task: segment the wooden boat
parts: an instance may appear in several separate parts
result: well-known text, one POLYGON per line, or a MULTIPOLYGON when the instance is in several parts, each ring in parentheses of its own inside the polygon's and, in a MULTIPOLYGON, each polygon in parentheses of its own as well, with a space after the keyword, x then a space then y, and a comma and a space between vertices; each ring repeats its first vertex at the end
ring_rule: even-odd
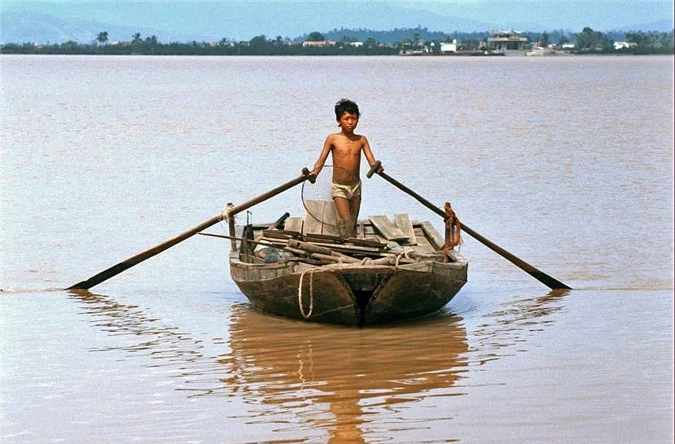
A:
POLYGON ((197 234, 229 238, 233 242, 230 263, 231 277, 256 308, 292 318, 347 325, 367 325, 409 319, 437 311, 451 300, 467 280, 467 261, 453 248, 458 244, 460 230, 465 232, 551 289, 570 290, 569 286, 522 260, 458 220, 447 201, 443 210, 384 172, 378 160, 365 176, 369 178, 375 173, 443 218, 446 229, 445 243, 430 223, 412 223, 408 214, 397 215, 394 223, 384 216, 371 217, 366 221, 358 221, 357 237, 345 239, 323 230, 325 224, 313 218, 290 218, 287 213, 273 224, 256 227, 250 224, 240 229, 241 245, 237 246, 235 215, 312 178, 309 170, 304 167, 300 176, 237 206, 229 203, 221 213, 170 239, 135 255, 67 288, 73 291, 85 291, 197 234), (222 221, 228 221, 230 236, 214 235, 202 231, 222 221), (262 246, 256 253, 255 245, 262 246))
POLYGON ((273 224, 248 225, 234 229, 240 242, 233 240, 230 258, 230 272, 233 280, 254 307, 264 312, 307 321, 354 326, 363 326, 401 321, 419 317, 438 311, 452 299, 467 281, 468 262, 455 250, 443 249, 446 242, 429 222, 412 222, 409 215, 399 213, 393 220, 384 216, 370 217, 357 223, 356 238, 342 239, 323 225, 317 230, 315 221, 309 214, 302 218, 291 218, 286 215, 273 224))

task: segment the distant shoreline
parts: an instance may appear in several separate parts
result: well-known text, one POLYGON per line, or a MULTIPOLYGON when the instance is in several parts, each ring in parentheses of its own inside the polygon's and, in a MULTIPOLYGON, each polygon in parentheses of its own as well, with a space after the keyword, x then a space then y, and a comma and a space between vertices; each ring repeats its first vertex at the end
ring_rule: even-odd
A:
MULTIPOLYGON (((210 57, 267 56, 302 56, 306 57, 325 56, 359 56, 363 57, 374 56, 427 57, 446 57, 450 58, 465 57, 491 57, 508 55, 497 51, 489 50, 466 50, 454 52, 426 52, 420 51, 412 52, 393 47, 353 48, 295 48, 291 50, 269 50, 244 48, 226 49, 207 47, 175 47, 175 45, 166 45, 162 47, 147 47, 133 48, 80 45, 74 47, 58 45, 42 46, 27 44, 9 44, 0 46, 0 54, 31 55, 70 55, 93 56, 206 56, 210 57)), ((675 55, 673 48, 642 48, 638 47, 621 49, 566 50, 558 49, 554 51, 559 55, 577 55, 581 56, 596 55, 615 55, 619 56, 636 55, 675 55)), ((525 55, 529 49, 507 51, 509 56, 525 55)))
POLYGON ((108 32, 100 32, 94 42, 84 44, 70 41, 64 43, 42 44, 29 42, 0 44, 0 54, 83 55, 124 55, 179 56, 183 55, 202 56, 425 56, 471 57, 476 56, 500 56, 505 51, 510 54, 529 51, 534 48, 580 55, 600 54, 607 55, 674 55, 675 44, 672 31, 664 33, 658 32, 641 32, 627 33, 621 41, 615 41, 612 37, 585 27, 582 32, 569 37, 545 33, 538 35, 524 35, 515 31, 503 32, 493 31, 493 37, 471 36, 464 39, 445 36, 441 38, 423 39, 417 34, 411 39, 404 39, 395 43, 382 43, 373 38, 360 41, 345 36, 341 40, 331 41, 319 33, 313 33, 304 41, 271 40, 261 35, 247 41, 233 41, 225 39, 217 42, 161 43, 156 36, 141 38, 140 33, 134 33, 132 41, 108 42, 108 32))
MULTIPOLYGON (((136 57, 220 57, 336 57, 384 57, 421 58, 451 58, 512 57, 526 57, 526 51, 516 51, 510 55, 493 53, 487 54, 479 53, 427 54, 389 54, 385 53, 355 54, 211 54, 189 53, 99 53, 49 52, 17 51, 0 49, 0 55, 14 55, 69 56, 136 57)), ((675 56, 672 50, 668 52, 653 52, 645 53, 586 51, 573 52, 569 51, 559 51, 554 55, 547 57, 555 57, 584 56, 588 57, 597 56, 614 56, 618 57, 635 56, 675 56)))

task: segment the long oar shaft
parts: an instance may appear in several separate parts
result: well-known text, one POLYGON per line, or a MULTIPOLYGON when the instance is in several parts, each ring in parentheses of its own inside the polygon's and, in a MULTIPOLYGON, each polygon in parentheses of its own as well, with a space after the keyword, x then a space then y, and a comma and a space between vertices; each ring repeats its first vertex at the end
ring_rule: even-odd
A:
POLYGON ((307 168, 303 168, 302 175, 267 192, 256 197, 248 201, 233 207, 229 211, 229 215, 232 216, 256 205, 289 189, 309 179, 311 180, 310 172, 307 168))
POLYGON ((149 258, 154 256, 177 244, 201 231, 202 231, 223 220, 223 215, 219 214, 197 226, 148 250, 144 251, 121 262, 95 275, 68 288, 69 289, 88 289, 105 281, 149 258))
MULTIPOLYGON (((504 249, 475 231, 462 222, 461 227, 465 232, 527 273, 547 286, 552 289, 572 289, 560 281, 545 273, 504 249)), ((445 212, 406 186, 396 180, 382 171, 377 173, 387 181, 416 199, 425 206, 445 219, 446 216, 445 212)), ((381 165, 379 161, 369 171, 367 177, 369 178, 378 170, 381 165)))
MULTIPOLYGON (((67 289, 88 289, 105 281, 149 258, 154 256, 200 232, 223 220, 226 216, 226 214, 221 213, 183 233, 164 242, 150 249, 144 251, 121 262, 87 279, 71 286, 67 289)), ((281 193, 301 183, 305 180, 309 178, 309 170, 304 167, 302 175, 265 193, 239 205, 229 208, 227 216, 231 217, 238 213, 281 193)))

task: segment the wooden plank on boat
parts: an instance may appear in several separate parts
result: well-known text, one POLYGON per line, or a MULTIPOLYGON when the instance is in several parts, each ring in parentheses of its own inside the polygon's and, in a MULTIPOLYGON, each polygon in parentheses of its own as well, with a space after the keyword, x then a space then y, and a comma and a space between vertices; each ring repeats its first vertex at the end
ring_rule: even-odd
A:
POLYGON ((439 251, 428 246, 425 247, 420 245, 411 246, 412 250, 412 257, 419 259, 429 259, 440 260, 444 257, 439 251))
POLYGON ((428 240, 426 235, 419 222, 414 222, 414 226, 417 242, 415 249, 419 249, 429 251, 436 251, 438 248, 435 247, 435 243, 433 244, 428 240))
POLYGON ((307 242, 319 243, 350 244, 369 247, 384 248, 386 241, 384 242, 375 238, 367 239, 349 238, 345 239, 338 236, 325 234, 313 234, 309 235, 304 235, 299 238, 307 242))
POLYGON ((302 232, 303 220, 303 218, 299 217, 288 217, 285 222, 284 231, 291 231, 295 232, 300 233, 302 232))
POLYGON ((294 240, 291 240, 287 243, 290 247, 298 249, 307 251, 311 253, 318 253, 328 255, 332 254, 332 251, 329 246, 319 245, 315 243, 312 243, 294 240))
POLYGON ((382 248, 387 244, 375 239, 370 239, 348 238, 346 243, 350 243, 354 245, 357 245, 371 247, 382 248))
POLYGON ((401 241, 408 240, 408 236, 393 222, 386 216, 369 216, 369 219, 375 227, 379 233, 381 233, 387 240, 394 241, 401 241))
POLYGON ((389 241, 382 236, 378 235, 375 229, 371 223, 367 223, 364 227, 364 239, 371 241, 378 242, 381 244, 385 244, 389 241))
POLYGON ((345 240, 338 236, 334 235, 314 233, 312 234, 302 236, 302 239, 308 242, 325 242, 340 243, 344 243, 345 240))
POLYGON ((298 236, 292 236, 289 232, 278 230, 266 230, 262 232, 262 236, 269 238, 283 239, 288 240, 286 239, 291 239, 298 236))
POLYGON ((315 243, 315 245, 322 247, 330 248, 337 251, 347 254, 373 254, 378 255, 385 250, 382 248, 376 248, 364 246, 349 245, 339 244, 315 243))
POLYGON ((326 201, 319 200, 315 201, 305 201, 306 210, 302 234, 318 234, 337 235, 339 234, 335 226, 337 214, 336 212, 335 205, 332 201, 326 201))
POLYGON ((414 230, 412 222, 409 214, 395 214, 395 222, 398 227, 403 233, 407 235, 408 239, 407 240, 408 244, 412 245, 416 245, 417 241, 414 230))
POLYGON ((306 210, 305 215, 302 232, 304 234, 321 234, 323 230, 322 229, 323 223, 312 215, 315 215, 320 218, 323 211, 323 201, 305 201, 306 210))
POLYGON ((311 257, 320 260, 325 261, 331 263, 360 263, 361 261, 355 258, 345 255, 340 254, 326 255, 319 253, 311 253, 311 257))
POLYGON ((430 222, 425 221, 421 223, 422 228, 428 239, 429 238, 437 249, 439 249, 443 247, 445 243, 443 238, 434 227, 430 222))
POLYGON ((255 241, 263 245, 267 245, 278 248, 282 248, 288 245, 288 240, 285 240, 277 238, 260 237, 255 241))

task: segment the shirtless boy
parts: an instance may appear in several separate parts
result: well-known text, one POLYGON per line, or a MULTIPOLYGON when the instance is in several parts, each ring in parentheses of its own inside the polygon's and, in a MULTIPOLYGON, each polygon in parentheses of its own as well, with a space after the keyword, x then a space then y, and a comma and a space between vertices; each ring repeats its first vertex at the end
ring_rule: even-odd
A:
POLYGON ((331 134, 326 138, 323 148, 311 174, 317 176, 323 167, 329 154, 332 153, 333 173, 331 195, 335 203, 339 218, 338 223, 338 231, 342 237, 354 237, 356 233, 356 224, 361 202, 361 188, 360 171, 361 153, 363 152, 370 166, 374 165, 376 161, 373 155, 366 137, 353 133, 358 124, 360 114, 357 103, 347 99, 342 99, 335 104, 336 119, 341 132, 331 134))

